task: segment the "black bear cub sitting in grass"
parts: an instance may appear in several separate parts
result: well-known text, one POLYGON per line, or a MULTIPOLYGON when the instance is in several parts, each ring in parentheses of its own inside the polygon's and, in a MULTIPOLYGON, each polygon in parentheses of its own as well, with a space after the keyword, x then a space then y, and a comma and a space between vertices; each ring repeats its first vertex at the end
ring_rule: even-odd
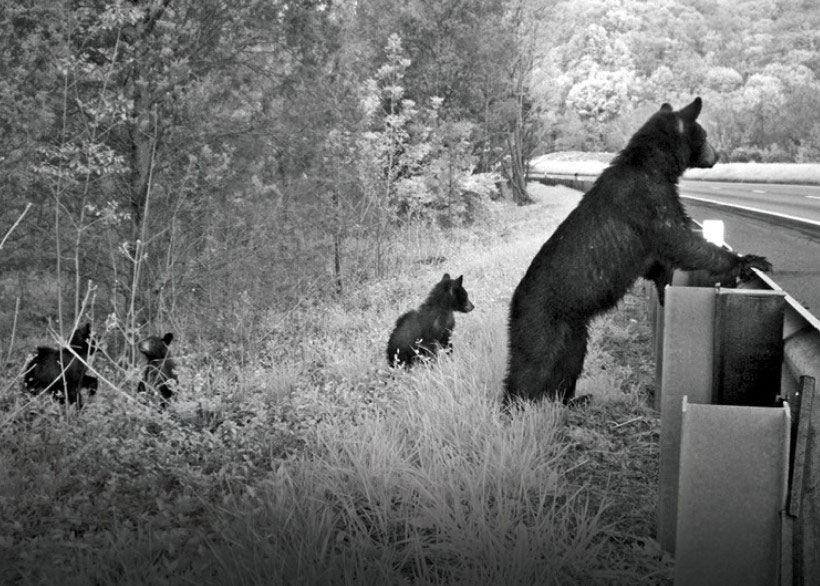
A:
POLYGON ((703 105, 699 97, 678 112, 665 103, 635 134, 537 254, 514 292, 509 313, 509 358, 503 401, 506 407, 514 398, 537 399, 544 397, 567 402, 573 398, 585 358, 590 320, 616 305, 638 277, 645 276, 661 288, 672 269, 709 271, 719 282, 733 282, 748 275, 753 267, 767 272, 772 267, 765 258, 753 255, 740 256, 706 241, 701 235, 694 233, 677 190, 678 178, 690 167, 712 167, 719 158, 706 139, 706 132, 696 121, 703 105))
POLYGON ((160 403, 164 406, 168 400, 173 397, 178 378, 175 370, 176 366, 174 361, 169 356, 169 347, 174 338, 173 333, 168 332, 162 337, 152 336, 142 341, 139 345, 140 352, 146 356, 148 362, 141 381, 138 386, 138 392, 142 393, 148 391, 158 392, 161 398, 160 403))
POLYGON ((451 348, 451 334, 455 326, 454 311, 467 313, 473 310, 475 306, 469 300, 467 291, 463 287, 463 276, 451 280, 449 273, 445 275, 434 287, 423 304, 417 309, 405 313, 397 320, 395 328, 390 337, 387 349, 387 358, 391 366, 401 365, 410 366, 422 356, 435 356, 440 349, 447 351, 451 348))
POLYGON ((91 337, 91 325, 87 323, 73 332, 69 342, 70 349, 66 348, 57 349, 44 346, 37 347, 37 353, 27 363, 24 370, 24 386, 31 394, 38 394, 47 390, 51 392, 54 398, 63 403, 68 400, 69 404, 78 403, 78 408, 82 406, 81 388, 87 388, 90 396, 96 393, 98 382, 96 378, 87 374, 86 360, 96 349, 91 337))

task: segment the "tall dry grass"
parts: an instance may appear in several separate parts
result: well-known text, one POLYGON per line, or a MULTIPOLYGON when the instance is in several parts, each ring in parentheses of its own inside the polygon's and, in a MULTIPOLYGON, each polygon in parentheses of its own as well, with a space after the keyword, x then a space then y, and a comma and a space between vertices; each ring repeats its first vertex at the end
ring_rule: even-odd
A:
POLYGON ((661 583, 668 578, 668 562, 657 552, 647 527, 652 505, 652 477, 642 471, 656 456, 655 420, 643 401, 652 366, 647 364, 643 300, 631 295, 618 312, 596 323, 582 388, 596 397, 595 406, 575 413, 551 404, 530 406, 509 416, 500 414, 498 402, 506 358, 506 310, 512 290, 543 241, 576 203, 579 195, 566 189, 538 187, 535 206, 516 208, 500 204, 491 208, 489 221, 446 240, 416 232, 394 246, 406 269, 393 277, 365 285, 336 302, 254 314, 255 324, 270 333, 256 353, 243 352, 241 362, 216 363, 191 346, 180 349, 181 388, 177 402, 165 413, 136 399, 128 381, 103 389, 79 415, 59 410, 44 400, 23 408, 12 395, 3 396, 2 413, 17 413, 0 428, 0 464, 6 472, 0 485, 0 560, 0 583, 400 584, 550 584, 661 583), (463 275, 476 311, 457 317, 453 353, 410 371, 387 371, 383 347, 398 314, 420 303, 443 272, 463 275), (633 461, 635 484, 612 481, 633 461), (634 444, 622 433, 643 422, 634 444))

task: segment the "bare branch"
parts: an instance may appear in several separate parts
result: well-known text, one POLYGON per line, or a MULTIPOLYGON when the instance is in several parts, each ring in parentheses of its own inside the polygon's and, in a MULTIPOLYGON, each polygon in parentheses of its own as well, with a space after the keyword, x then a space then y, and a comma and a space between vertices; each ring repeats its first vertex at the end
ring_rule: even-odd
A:
POLYGON ((1 251, 6 242, 9 237, 14 230, 20 223, 32 205, 29 201, 26 206, 26 207, 12 226, 0 242, 0 249, 1 251))

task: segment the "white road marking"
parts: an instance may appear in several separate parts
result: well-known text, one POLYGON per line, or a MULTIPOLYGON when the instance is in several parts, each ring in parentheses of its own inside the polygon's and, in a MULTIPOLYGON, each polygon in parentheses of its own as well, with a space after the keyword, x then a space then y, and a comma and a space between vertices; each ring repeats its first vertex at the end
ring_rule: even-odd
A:
POLYGON ((816 199, 820 200, 820 196, 817 196, 807 195, 806 198, 815 199, 816 199))
POLYGON ((682 198, 714 204, 731 208, 735 208, 786 219, 809 224, 813 226, 820 227, 820 221, 817 221, 762 209, 749 206, 745 206, 718 201, 681 193, 682 198))
POLYGON ((763 190, 753 189, 755 190, 751 190, 755 193, 761 194, 765 194, 766 192, 767 191, 763 190))

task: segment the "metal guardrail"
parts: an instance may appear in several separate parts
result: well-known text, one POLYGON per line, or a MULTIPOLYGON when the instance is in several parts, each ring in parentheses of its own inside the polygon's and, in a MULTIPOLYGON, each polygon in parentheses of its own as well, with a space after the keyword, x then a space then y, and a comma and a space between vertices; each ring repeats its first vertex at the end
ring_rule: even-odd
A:
POLYGON ((568 175, 544 173, 531 173, 527 175, 527 181, 537 181, 548 186, 563 185, 580 191, 585 192, 591 187, 597 177, 596 175, 582 175, 578 174, 568 175))
POLYGON ((784 343, 784 365, 792 376, 784 379, 783 383, 791 383, 791 388, 782 389, 781 394, 786 395, 786 391, 797 389, 801 376, 809 376, 820 381, 820 320, 803 307, 785 291, 770 277, 755 269, 755 278, 742 284, 740 288, 781 291, 785 293, 786 307, 784 317, 783 337, 784 343))

